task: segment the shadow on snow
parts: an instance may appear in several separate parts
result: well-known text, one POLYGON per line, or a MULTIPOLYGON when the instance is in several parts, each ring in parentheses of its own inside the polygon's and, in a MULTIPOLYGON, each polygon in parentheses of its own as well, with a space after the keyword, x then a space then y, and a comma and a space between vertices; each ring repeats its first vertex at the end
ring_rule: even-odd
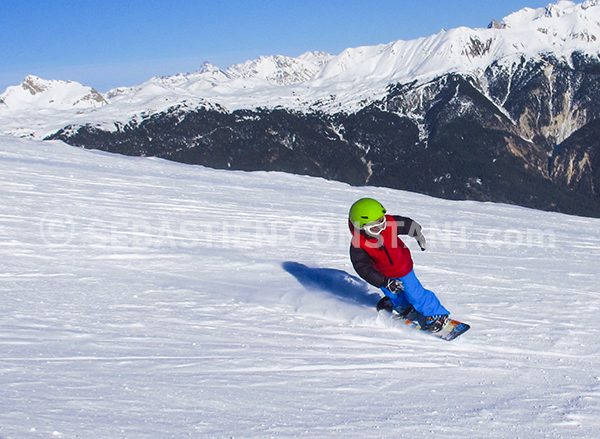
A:
POLYGON ((282 268, 296 278, 305 288, 315 290, 322 290, 349 302, 374 307, 381 296, 369 290, 369 285, 361 279, 342 270, 327 268, 313 268, 297 262, 290 261, 282 262, 282 268))

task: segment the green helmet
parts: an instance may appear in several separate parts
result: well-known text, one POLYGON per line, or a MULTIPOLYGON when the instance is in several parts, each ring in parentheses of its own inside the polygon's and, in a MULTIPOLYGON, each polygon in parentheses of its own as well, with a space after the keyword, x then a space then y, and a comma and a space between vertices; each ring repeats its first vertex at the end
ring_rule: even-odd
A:
POLYGON ((356 227, 361 228, 366 224, 376 221, 386 214, 386 210, 382 204, 373 198, 363 198, 356 201, 351 207, 349 213, 349 221, 356 227))

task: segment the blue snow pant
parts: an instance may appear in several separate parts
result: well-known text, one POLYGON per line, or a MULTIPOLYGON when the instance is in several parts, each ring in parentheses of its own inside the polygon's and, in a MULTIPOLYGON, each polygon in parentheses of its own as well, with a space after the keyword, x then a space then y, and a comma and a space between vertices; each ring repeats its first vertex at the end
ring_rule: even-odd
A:
POLYGON ((395 308, 401 309, 407 307, 409 304, 413 306, 417 312, 424 316, 445 315, 451 314, 441 303, 433 292, 424 288, 415 274, 413 269, 412 271, 403 277, 397 278, 404 284, 404 291, 397 294, 392 292, 383 286, 381 289, 386 296, 390 298, 395 308))

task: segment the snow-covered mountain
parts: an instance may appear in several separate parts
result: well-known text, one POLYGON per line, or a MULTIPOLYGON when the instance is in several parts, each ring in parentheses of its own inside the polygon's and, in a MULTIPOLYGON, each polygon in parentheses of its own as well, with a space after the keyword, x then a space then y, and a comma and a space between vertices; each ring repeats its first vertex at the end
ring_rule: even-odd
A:
POLYGON ((330 112, 355 111, 384 96, 388 85, 416 81, 423 83, 450 72, 482 76, 484 70, 495 62, 510 67, 522 58, 531 59, 544 54, 569 62, 574 51, 597 57, 600 43, 600 0, 587 0, 582 3, 561 0, 545 8, 520 10, 485 29, 458 28, 440 32, 431 36, 408 41, 401 40, 385 44, 347 49, 335 56, 321 52, 309 52, 295 58, 281 55, 261 57, 223 70, 207 63, 197 72, 165 77, 156 77, 135 87, 121 87, 107 92, 102 98, 96 93, 73 82, 46 81, 30 76, 19 86, 9 88, 0 98, 13 110, 34 109, 45 106, 55 100, 59 108, 69 106, 97 108, 106 101, 112 107, 89 112, 88 121, 127 119, 134 107, 140 113, 149 110, 162 110, 176 102, 205 100, 230 110, 280 106, 302 110, 317 108, 330 112), (56 100, 54 96, 43 97, 36 92, 20 93, 40 89, 50 89, 65 97, 56 100))
POLYGON ((600 428, 600 361, 598 263, 600 256, 600 221, 497 204, 449 201, 385 188, 356 188, 341 183, 279 173, 221 171, 149 158, 128 157, 74 148, 58 142, 44 142, 0 136, 0 399, 0 436, 5 439, 70 438, 407 438, 595 438, 600 428), (375 312, 376 291, 357 279, 349 262, 346 216, 350 203, 365 195, 377 196, 391 211, 410 216, 422 224, 430 247, 423 253, 408 239, 421 281, 437 293, 454 315, 472 324, 472 330, 450 344, 399 326, 375 312))
POLYGON ((74 81, 46 80, 29 74, 19 86, 10 86, 0 97, 0 106, 4 111, 15 112, 26 110, 54 109, 59 110, 79 110, 88 108, 98 108, 109 103, 102 95, 93 88, 84 86, 74 81))
POLYGON ((33 103, 10 108, 6 93, 0 96, 0 132, 16 135, 60 139, 75 145, 134 155, 150 155, 222 168, 253 170, 278 170, 342 180, 354 184, 375 184, 416 191, 443 197, 505 202, 587 215, 600 215, 600 136, 594 122, 600 118, 600 87, 596 78, 600 71, 600 0, 589 0, 579 3, 562 0, 540 9, 525 8, 483 29, 456 28, 415 40, 348 49, 337 55, 311 51, 298 57, 267 56, 223 69, 207 63, 197 72, 153 78, 138 86, 113 89, 102 97, 109 104, 81 110, 68 105, 43 111, 33 103))

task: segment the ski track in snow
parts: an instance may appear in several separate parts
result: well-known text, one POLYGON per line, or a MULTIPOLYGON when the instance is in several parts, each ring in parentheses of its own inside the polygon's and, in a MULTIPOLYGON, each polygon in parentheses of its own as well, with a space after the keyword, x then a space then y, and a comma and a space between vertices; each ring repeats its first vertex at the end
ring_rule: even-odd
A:
MULTIPOLYGON (((600 300, 596 279, 600 248, 600 221, 489 203, 447 201, 390 189, 359 188, 320 179, 275 173, 218 171, 148 158, 133 158, 73 148, 58 142, 41 142, 0 137, 0 304, 0 438, 273 437, 428 437, 437 433, 470 438, 596 437, 600 427, 600 355, 597 320, 600 300), (472 329, 455 342, 447 343, 402 327, 375 313, 366 294, 362 304, 323 290, 305 288, 281 266, 324 268, 309 273, 354 273, 348 259, 347 208, 356 198, 367 195, 379 197, 390 211, 410 216, 422 224, 431 248, 421 253, 411 241, 416 269, 426 287, 433 289, 458 319, 471 323, 472 329), (541 231, 547 238, 528 242, 523 234, 541 231)), ((355 283, 357 298, 366 290, 362 283, 355 283)))

